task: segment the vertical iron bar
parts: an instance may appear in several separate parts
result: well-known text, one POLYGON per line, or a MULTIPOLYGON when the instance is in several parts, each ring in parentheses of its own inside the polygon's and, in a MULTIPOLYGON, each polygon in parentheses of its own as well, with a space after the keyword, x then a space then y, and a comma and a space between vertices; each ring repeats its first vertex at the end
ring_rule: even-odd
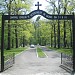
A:
POLYGON ((1 72, 3 72, 4 68, 4 15, 2 15, 2 22, 1 35, 1 72))
POLYGON ((73 12, 72 24, 73 36, 73 72, 75 72, 75 22, 74 24, 75 18, 74 14, 73 12))
POLYGON ((15 64, 15 53, 13 53, 13 64, 15 64))
POLYGON ((61 54, 61 65, 62 63, 62 52, 61 54))

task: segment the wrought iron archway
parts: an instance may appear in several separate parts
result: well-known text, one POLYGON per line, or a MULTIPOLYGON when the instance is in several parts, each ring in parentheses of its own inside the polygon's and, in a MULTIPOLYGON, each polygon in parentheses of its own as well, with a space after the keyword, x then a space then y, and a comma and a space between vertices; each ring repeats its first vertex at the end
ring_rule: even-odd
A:
POLYGON ((38 6, 38 9, 33 11, 30 13, 26 15, 2 15, 2 24, 1 37, 1 72, 5 71, 4 70, 4 26, 5 20, 25 20, 30 19, 36 15, 40 15, 46 18, 46 19, 53 20, 72 20, 72 24, 73 34, 73 72, 75 72, 75 45, 74 47, 75 43, 75 25, 74 21, 75 21, 74 13, 71 15, 53 15, 49 14, 44 11, 39 9, 39 6, 41 6, 41 3, 40 5, 38 1, 38 4, 35 6, 38 6))

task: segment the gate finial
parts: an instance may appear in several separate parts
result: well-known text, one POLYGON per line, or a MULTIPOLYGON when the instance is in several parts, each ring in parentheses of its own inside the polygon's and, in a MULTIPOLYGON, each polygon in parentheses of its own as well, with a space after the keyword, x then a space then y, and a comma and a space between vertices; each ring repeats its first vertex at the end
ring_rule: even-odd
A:
POLYGON ((35 3, 35 6, 38 6, 38 7, 37 11, 38 9, 39 11, 39 6, 42 6, 42 4, 38 4, 40 3, 38 1, 36 5, 35 3))

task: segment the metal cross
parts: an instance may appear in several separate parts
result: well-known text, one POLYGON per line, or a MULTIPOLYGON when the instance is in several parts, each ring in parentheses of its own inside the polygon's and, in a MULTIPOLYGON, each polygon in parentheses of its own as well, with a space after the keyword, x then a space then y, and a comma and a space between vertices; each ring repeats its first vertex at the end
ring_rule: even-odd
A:
POLYGON ((38 6, 38 7, 37 11, 38 9, 39 11, 39 6, 42 6, 42 4, 38 4, 40 3, 38 1, 36 5, 35 3, 35 6, 38 6))

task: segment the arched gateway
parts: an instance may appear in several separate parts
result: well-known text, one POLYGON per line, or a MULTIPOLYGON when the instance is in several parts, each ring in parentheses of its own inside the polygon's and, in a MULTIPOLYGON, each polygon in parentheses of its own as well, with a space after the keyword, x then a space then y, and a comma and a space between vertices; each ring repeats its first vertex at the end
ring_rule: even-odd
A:
MULTIPOLYGON (((1 38, 1 72, 5 71, 4 70, 4 24, 5 20, 25 20, 30 19, 36 15, 40 15, 46 18, 46 19, 53 20, 72 20, 72 24, 73 34, 73 57, 72 55, 73 59, 72 62, 73 60, 73 68, 72 66, 73 70, 71 71, 75 72, 75 45, 74 47, 75 43, 75 27, 74 23, 75 19, 74 14, 72 15, 51 15, 42 10, 39 9, 39 6, 41 6, 41 4, 39 4, 39 2, 34 6, 38 6, 38 9, 33 11, 30 13, 26 15, 2 15, 2 25, 1 38)), ((61 59, 62 59, 62 58, 61 57, 61 59)))

